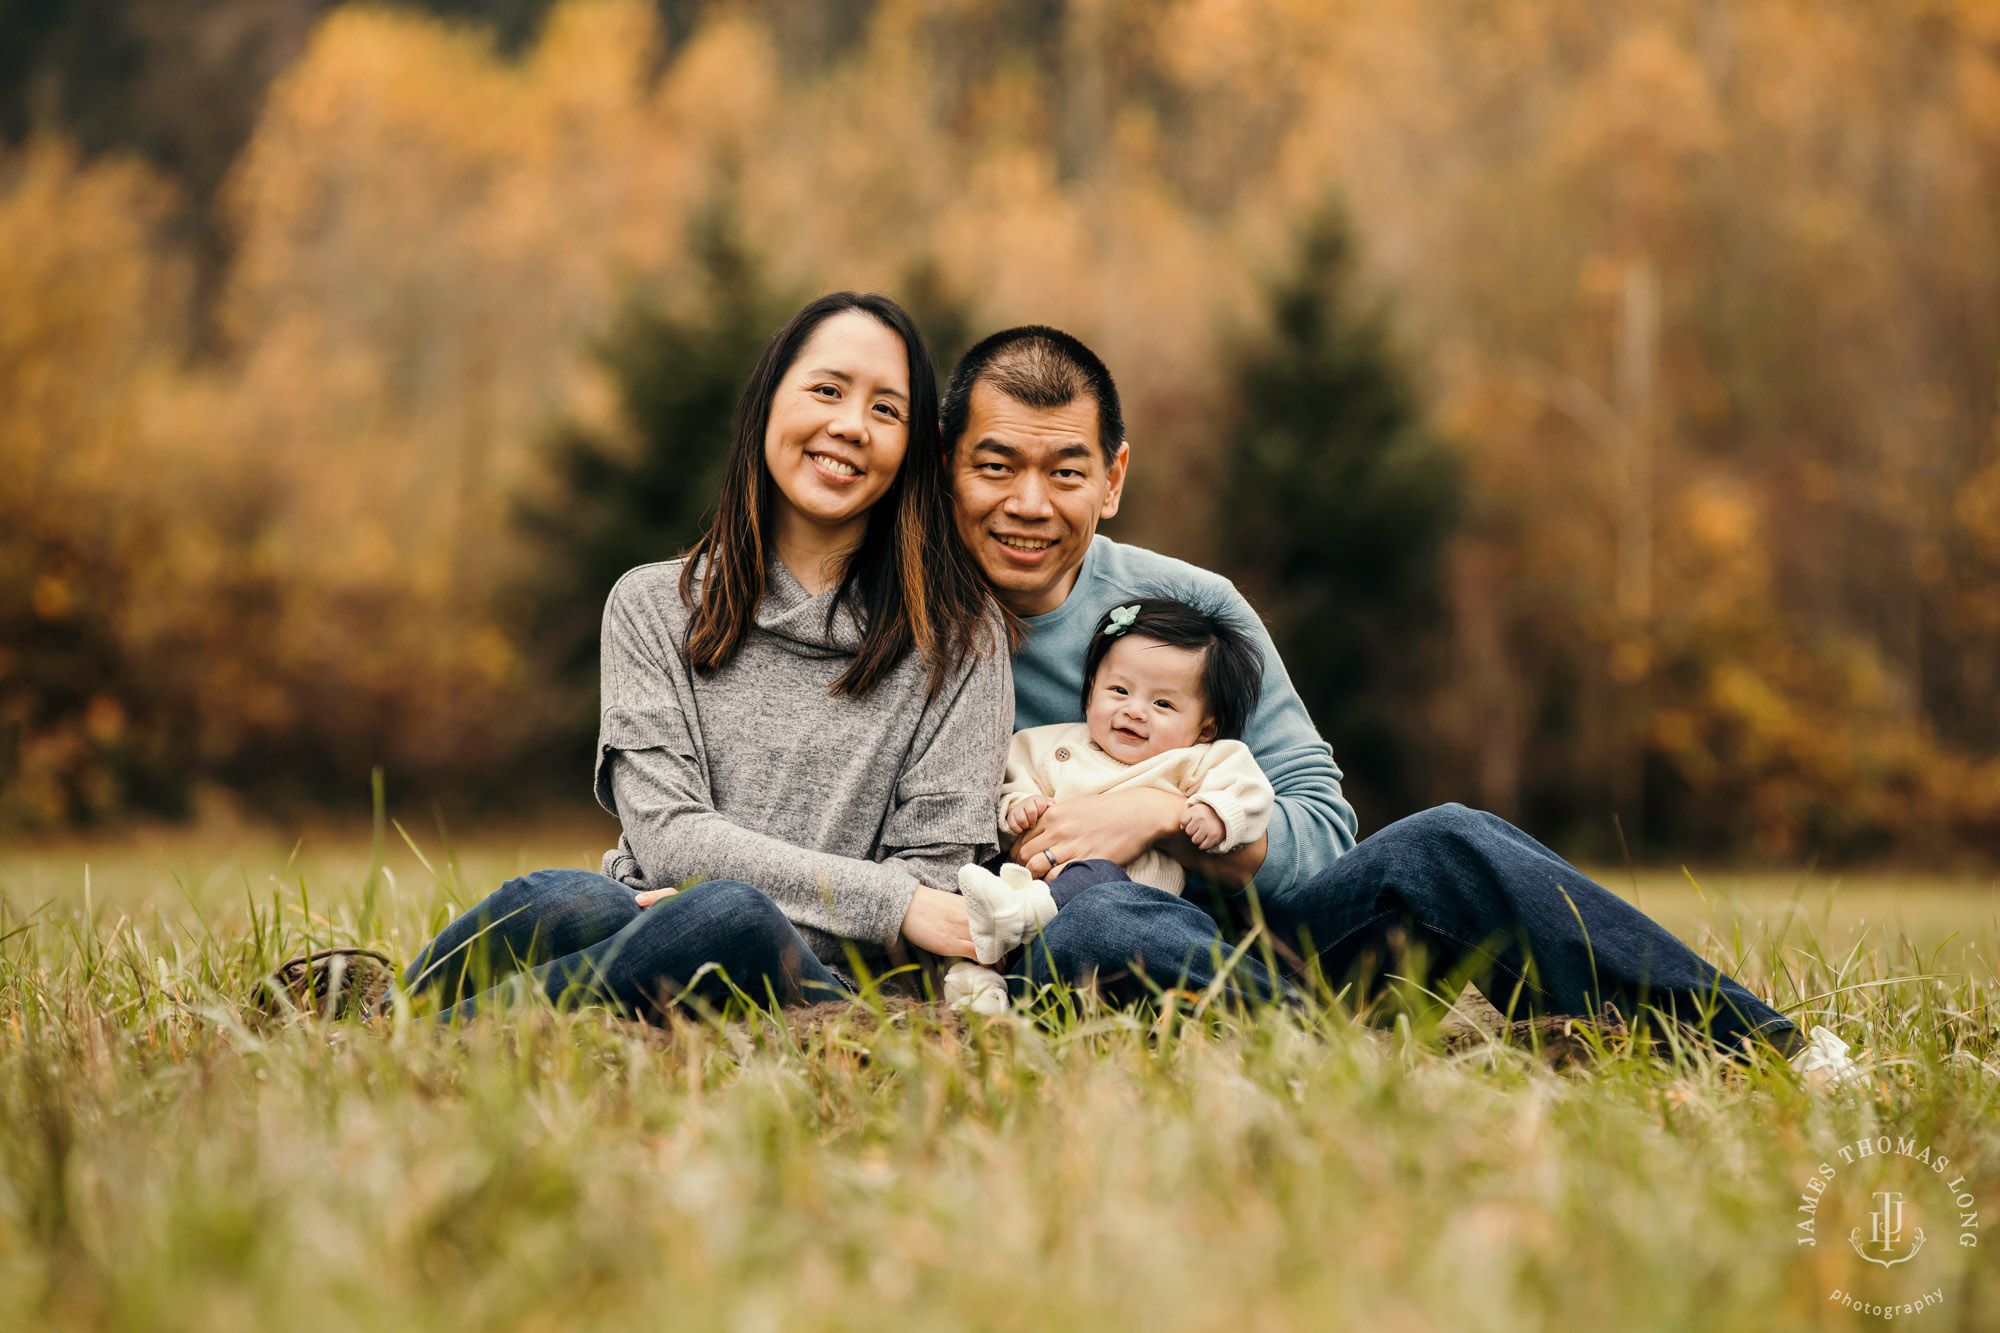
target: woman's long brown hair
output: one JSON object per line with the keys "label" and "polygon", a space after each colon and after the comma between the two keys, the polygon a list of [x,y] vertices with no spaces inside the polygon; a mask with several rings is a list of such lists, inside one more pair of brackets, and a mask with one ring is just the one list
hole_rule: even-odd
{"label": "woman's long brown hair", "polygon": [[862,626],[862,640],[853,662],[831,688],[836,695],[868,694],[914,648],[928,664],[934,693],[966,652],[983,650],[990,602],[986,584],[956,534],[932,356],[912,317],[897,301],[880,295],[838,291],[809,303],[773,336],[760,358],[736,410],[731,448],[714,517],[688,554],[679,589],[690,612],[686,651],[692,669],[707,675],[729,662],[741,647],[764,595],[774,488],[765,459],[765,438],[775,393],[819,324],[846,310],[867,314],[900,336],[906,351],[910,396],[907,450],[896,479],[870,512],[862,543],[851,556],[828,609],[828,624],[844,605]]}

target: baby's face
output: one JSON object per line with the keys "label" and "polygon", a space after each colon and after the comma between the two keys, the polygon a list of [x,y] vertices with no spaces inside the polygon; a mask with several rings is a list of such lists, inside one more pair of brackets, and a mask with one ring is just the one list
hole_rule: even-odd
{"label": "baby's face", "polygon": [[1090,736],[1105,753],[1130,764],[1173,749],[1184,748],[1213,739],[1214,730],[1201,684],[1204,652],[1173,647],[1137,633],[1128,633],[1115,642],[1102,660],[1092,685],[1085,717]]}

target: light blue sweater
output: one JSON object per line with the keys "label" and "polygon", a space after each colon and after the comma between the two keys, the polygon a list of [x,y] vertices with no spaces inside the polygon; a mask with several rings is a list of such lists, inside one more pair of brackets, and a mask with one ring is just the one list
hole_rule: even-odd
{"label": "light blue sweater", "polygon": [[1171,596],[1235,616],[1257,643],[1264,661],[1263,689],[1243,738],[1277,792],[1268,833],[1267,855],[1255,881],[1264,890],[1282,891],[1324,869],[1356,843],[1357,818],[1341,791],[1341,772],[1294,689],[1262,621],[1228,579],[1185,562],[1098,535],[1085,555],[1075,587],[1061,606],[1046,614],[1026,619],[1027,639],[1013,660],[1016,729],[1083,720],[1081,699],[1085,656],[1090,635],[1105,611],[1143,596]]}

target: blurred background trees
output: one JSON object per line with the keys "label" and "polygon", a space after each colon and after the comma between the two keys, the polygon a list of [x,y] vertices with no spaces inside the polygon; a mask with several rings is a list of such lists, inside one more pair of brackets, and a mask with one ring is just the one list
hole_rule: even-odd
{"label": "blurred background trees", "polygon": [[1424,804],[1429,784],[1419,720],[1438,679],[1439,566],[1460,515],[1458,460],[1429,429],[1391,346],[1383,312],[1359,307],[1350,237],[1342,217],[1327,211],[1306,221],[1294,270],[1268,293],[1268,331],[1247,341],[1232,389],[1234,413],[1223,432],[1231,447],[1218,461],[1216,528],[1221,565],[1264,613],[1299,693],[1338,755],[1360,808],[1406,811]]}
{"label": "blurred background trees", "polygon": [[704,270],[693,309],[674,311],[636,297],[626,306],[598,353],[616,388],[620,413],[616,429],[566,422],[549,440],[550,484],[532,489],[520,507],[519,524],[529,549],[543,553],[522,587],[524,641],[532,643],[565,712],[552,735],[552,761],[586,766],[597,719],[598,640],[603,602],[621,574],[635,566],[670,558],[691,546],[711,510],[729,450],[736,402],[767,340],[799,304],[766,290],[754,259],[745,253],[726,213],[701,218],[693,248]]}
{"label": "blurred background trees", "polygon": [[[1032,319],[1070,328],[1105,352],[1128,396],[1136,466],[1120,535],[1232,570],[1258,598],[1355,782],[1367,827],[1442,798],[1486,805],[1583,854],[1711,852],[1785,858],[1992,850],[2000,814],[2000,16],[1972,0],[1718,6],[1698,0],[1383,0],[1366,6],[1230,0],[443,1],[390,8],[213,0],[101,0],[0,10],[0,819],[21,828],[179,808],[205,783],[268,801],[365,794],[368,769],[460,799],[583,782],[553,757],[586,729],[589,627],[618,564],[673,554],[705,500],[701,474],[740,361],[795,295],[851,284],[909,296],[950,356],[987,328]],[[722,198],[738,219],[731,258],[702,236]]]}

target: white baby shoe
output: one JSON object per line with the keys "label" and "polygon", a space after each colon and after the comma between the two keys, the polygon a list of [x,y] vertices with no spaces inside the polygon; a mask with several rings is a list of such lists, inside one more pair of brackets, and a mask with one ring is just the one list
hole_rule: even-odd
{"label": "white baby shoe", "polygon": [[1862,1078],[1865,1073],[1864,1067],[1849,1055],[1850,1045],[1827,1027],[1816,1025],[1811,1029],[1809,1044],[1790,1060],[1791,1066],[1809,1088],[1838,1086]]}
{"label": "white baby shoe", "polygon": [[1034,879],[1024,867],[1009,861],[998,875],[970,863],[959,871],[959,885],[967,903],[968,918],[979,963],[992,965],[1032,938],[1058,911],[1046,883]]}
{"label": "white baby shoe", "polygon": [[961,959],[952,964],[944,977],[944,997],[948,1008],[990,1015],[1006,1012],[1010,1005],[1005,981],[995,969]]}

